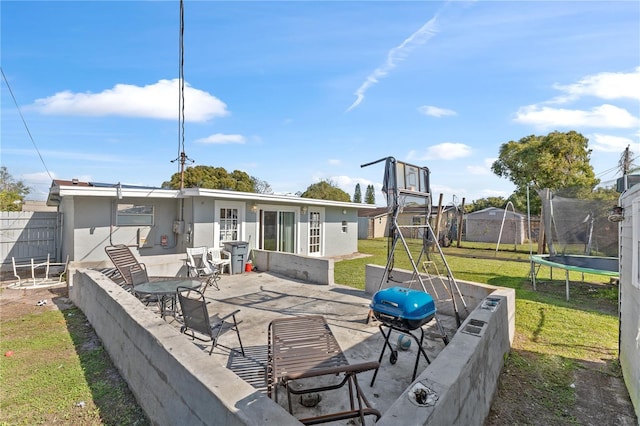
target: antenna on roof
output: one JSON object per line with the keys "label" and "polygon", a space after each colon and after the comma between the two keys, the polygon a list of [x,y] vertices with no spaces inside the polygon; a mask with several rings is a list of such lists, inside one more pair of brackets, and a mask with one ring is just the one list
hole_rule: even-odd
{"label": "antenna on roof", "polygon": [[186,155],[184,145],[184,63],[184,9],[183,0],[180,0],[180,21],[179,44],[179,86],[178,113],[178,134],[179,138],[178,143],[178,157],[170,162],[180,161],[180,190],[184,189],[184,167],[187,162],[191,163],[195,162]]}

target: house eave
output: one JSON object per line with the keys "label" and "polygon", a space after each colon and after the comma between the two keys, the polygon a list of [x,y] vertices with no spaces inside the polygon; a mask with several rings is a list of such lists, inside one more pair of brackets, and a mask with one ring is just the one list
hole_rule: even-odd
{"label": "house eave", "polygon": [[369,205],[365,204],[308,198],[284,195],[264,194],[234,191],[210,189],[198,188],[188,188],[183,190],[184,197],[191,196],[211,197],[218,199],[250,201],[258,203],[283,203],[303,206],[331,207],[335,207],[353,209],[375,209],[376,205]]}

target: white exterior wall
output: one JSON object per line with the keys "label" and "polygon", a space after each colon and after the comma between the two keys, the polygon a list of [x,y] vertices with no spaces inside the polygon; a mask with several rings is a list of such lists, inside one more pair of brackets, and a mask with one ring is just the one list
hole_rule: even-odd
{"label": "white exterior wall", "polygon": [[624,219],[620,224],[620,361],[626,385],[635,410],[636,416],[640,419],[640,184],[637,184],[622,194],[620,201],[624,211]]}
{"label": "white exterior wall", "polygon": [[[358,221],[357,210],[349,210],[338,208],[326,208],[325,213],[325,223],[324,256],[328,257],[354,253],[358,251]],[[342,232],[342,222],[347,221],[347,232]]]}
{"label": "white exterior wall", "polygon": [[[176,212],[176,205],[180,200],[154,198],[128,198],[117,201],[121,203],[154,206],[154,226],[115,226],[115,206],[116,200],[103,197],[87,197],[75,196],[64,198],[61,209],[64,215],[63,236],[63,259],[68,254],[73,261],[80,262],[98,262],[106,259],[104,248],[111,245],[122,244],[133,246],[138,246],[140,236],[145,243],[138,247],[140,255],[155,255],[185,251],[177,249],[176,245],[180,243],[180,236],[172,232],[173,221],[177,219]],[[166,234],[168,243],[165,247],[161,245],[161,236]]]}
{"label": "white exterior wall", "polygon": [[[295,214],[295,255],[309,255],[309,212],[316,211],[321,213],[321,252],[311,255],[315,257],[332,257],[357,252],[358,237],[357,210],[360,206],[321,200],[306,200],[298,198],[226,191],[190,189],[183,192],[169,190],[123,189],[117,192],[116,187],[62,186],[53,188],[49,198],[52,204],[59,202],[59,211],[63,214],[62,257],[69,255],[70,260],[77,262],[101,262],[108,261],[104,248],[111,245],[124,244],[132,247],[139,256],[148,256],[185,253],[187,247],[205,246],[210,247],[220,246],[220,234],[219,217],[221,208],[238,208],[239,232],[237,240],[248,242],[250,251],[258,247],[261,233],[259,219],[261,210],[289,211]],[[152,226],[116,226],[116,206],[117,204],[152,205],[154,209],[154,222]]]}

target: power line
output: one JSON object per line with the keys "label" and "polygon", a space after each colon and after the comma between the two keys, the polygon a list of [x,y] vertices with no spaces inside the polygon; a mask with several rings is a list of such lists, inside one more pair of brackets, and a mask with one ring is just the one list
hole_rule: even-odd
{"label": "power line", "polygon": [[25,120],[15,97],[9,84],[8,80],[5,75],[1,66],[0,71],[1,72],[6,85],[12,98],[17,109],[24,126],[35,149],[49,177],[53,182],[53,178],[47,167],[41,154],[38,148]]}

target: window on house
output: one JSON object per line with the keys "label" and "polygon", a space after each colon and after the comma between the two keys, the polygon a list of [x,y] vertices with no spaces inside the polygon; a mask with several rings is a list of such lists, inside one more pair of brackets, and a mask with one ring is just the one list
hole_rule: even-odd
{"label": "window on house", "polygon": [[239,233],[238,210],[237,208],[220,208],[220,217],[219,221],[220,229],[220,242],[231,241],[237,241]]}
{"label": "window on house", "polygon": [[348,224],[346,220],[343,220],[342,223],[342,233],[347,233],[348,229]]}
{"label": "window on house", "polygon": [[309,255],[317,254],[321,254],[321,231],[320,212],[310,211],[309,214]]}
{"label": "window on house", "polygon": [[116,209],[116,226],[153,226],[154,222],[154,206],[148,205],[120,204],[119,202]]}

